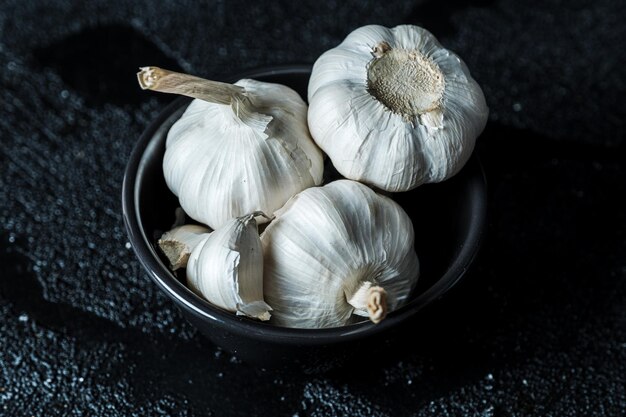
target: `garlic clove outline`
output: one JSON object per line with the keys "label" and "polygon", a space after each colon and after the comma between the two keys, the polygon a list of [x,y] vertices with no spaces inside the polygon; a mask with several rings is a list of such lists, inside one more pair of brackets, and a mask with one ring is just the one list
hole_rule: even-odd
{"label": "garlic clove outline", "polygon": [[389,198],[376,193],[365,185],[352,180],[338,180],[321,187],[313,187],[299,193],[283,207],[261,235],[264,255],[264,297],[273,308],[273,323],[281,326],[304,328],[338,327],[358,321],[357,315],[368,317],[374,322],[379,322],[389,312],[394,310],[406,302],[419,277],[419,261],[414,249],[414,231],[410,218],[399,205]]}
{"label": "garlic clove outline", "polygon": [[186,271],[187,284],[190,289],[213,304],[225,310],[264,321],[269,320],[272,308],[264,301],[263,292],[263,258],[262,249],[255,218],[260,216],[267,217],[263,212],[255,212],[250,214],[229,220],[209,235],[204,237],[193,249],[189,258]]}
{"label": "garlic clove outline", "polygon": [[308,120],[310,131],[315,141],[329,156],[337,170],[345,177],[367,183],[387,191],[407,191],[427,182],[440,182],[458,173],[470,157],[477,138],[486,125],[488,110],[482,90],[471,76],[467,67],[457,55],[443,47],[430,32],[417,26],[403,24],[392,29],[374,24],[356,29],[338,46],[324,53],[314,64],[308,90],[309,105]]}
{"label": "garlic clove outline", "polygon": [[[187,224],[174,227],[173,229],[164,233],[158,241],[158,246],[169,261],[171,269],[174,271],[180,268],[185,268],[192,250],[211,233],[211,229],[205,227],[200,225]],[[177,214],[177,219],[175,224],[180,221],[180,215]]]}
{"label": "garlic clove outline", "polygon": [[271,214],[302,189],[321,184],[323,173],[323,155],[311,137],[306,123],[307,105],[294,90],[282,85],[243,79],[234,84],[221,83],[153,67],[143,67],[137,76],[142,88],[191,96],[195,98],[178,121],[174,123],[167,135],[163,171],[168,188],[179,198],[181,206],[190,217],[213,228],[217,228],[228,220],[257,210]]}

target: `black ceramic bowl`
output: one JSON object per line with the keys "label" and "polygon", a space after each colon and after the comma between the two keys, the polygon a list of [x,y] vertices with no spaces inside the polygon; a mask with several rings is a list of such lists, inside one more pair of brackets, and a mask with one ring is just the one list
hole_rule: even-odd
{"label": "black ceramic bowl", "polygon": [[[474,155],[458,175],[444,183],[424,185],[410,192],[394,194],[393,198],[403,206],[413,221],[416,239],[416,251],[420,260],[421,275],[414,295],[408,304],[389,314],[385,320],[376,325],[366,322],[330,329],[296,329],[284,328],[243,318],[216,308],[194,294],[185,285],[183,280],[171,273],[156,247],[156,240],[173,223],[173,213],[178,204],[176,197],[166,187],[162,172],[162,163],[167,132],[173,123],[180,117],[190,100],[186,98],[179,98],[169,105],[146,130],[137,143],[128,163],[123,184],[123,214],[130,241],[139,259],[155,283],[175,302],[187,319],[215,344],[231,352],[245,361],[269,368],[294,368],[309,371],[327,370],[343,362],[366,345],[368,353],[388,345],[390,330],[400,328],[423,308],[446,292],[463,276],[477,254],[486,221],[486,183],[480,164]],[[233,79],[249,78],[288,85],[305,97],[311,67],[291,66],[260,70],[239,75]],[[406,328],[407,332],[415,333],[415,329]]]}

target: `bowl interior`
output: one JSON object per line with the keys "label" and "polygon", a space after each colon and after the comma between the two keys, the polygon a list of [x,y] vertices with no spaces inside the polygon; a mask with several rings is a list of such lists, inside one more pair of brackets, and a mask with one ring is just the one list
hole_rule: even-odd
{"label": "bowl interior", "polygon": [[[410,302],[390,315],[378,326],[365,322],[336,329],[312,330],[327,335],[377,331],[390,326],[417,311],[441,295],[461,278],[477,253],[485,223],[486,201],[485,179],[479,162],[474,155],[458,175],[442,183],[423,185],[412,191],[389,195],[406,210],[413,222],[415,233],[415,248],[420,261],[421,275]],[[177,198],[168,190],[161,170],[167,132],[171,126],[182,114],[190,100],[186,98],[179,98],[166,108],[145,132],[131,156],[125,179],[123,200],[126,225],[135,251],[155,282],[180,304],[193,309],[195,313],[222,324],[230,322],[237,323],[250,330],[280,334],[303,335],[310,334],[311,330],[281,328],[264,323],[260,323],[223,312],[202,300],[184,286],[184,277],[172,274],[166,267],[167,263],[156,247],[156,242],[163,232],[170,228],[174,220],[174,212],[178,204]],[[280,83],[293,87],[305,100],[310,67],[287,67],[242,74],[234,80],[248,77],[263,81]],[[335,176],[330,165],[327,176]]]}

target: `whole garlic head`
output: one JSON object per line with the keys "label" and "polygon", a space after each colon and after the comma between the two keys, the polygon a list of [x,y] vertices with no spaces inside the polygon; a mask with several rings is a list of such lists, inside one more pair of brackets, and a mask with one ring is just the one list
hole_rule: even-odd
{"label": "whole garlic head", "polygon": [[482,90],[471,76],[467,67],[457,55],[441,46],[430,32],[417,26],[403,25],[391,28],[371,24],[355,30],[338,46],[324,53],[314,64],[308,90],[309,108],[308,121],[311,134],[318,145],[328,154],[337,170],[345,177],[367,183],[388,191],[405,191],[427,182],[439,182],[456,174],[469,159],[477,137],[485,127],[488,111]]}
{"label": "whole garlic head", "polygon": [[310,188],[298,194],[276,213],[276,219],[270,223],[261,236],[264,255],[264,296],[273,308],[273,322],[280,326],[308,328],[336,327],[356,322],[354,315],[368,317],[375,322],[382,320],[386,313],[405,303],[416,283],[419,273],[419,262],[413,246],[414,232],[410,218],[399,205],[389,198],[379,195],[365,185],[349,180],[338,180],[321,187]]}
{"label": "whole garlic head", "polygon": [[188,259],[186,272],[187,282],[190,289],[213,304],[228,311],[265,321],[269,320],[271,308],[264,300],[263,293],[263,258],[260,239],[258,234],[255,216],[265,215],[259,212],[228,220],[224,225],[202,239],[192,250]]}
{"label": "whole garlic head", "polygon": [[137,75],[142,88],[191,96],[195,98],[178,121],[172,126],[167,136],[163,170],[166,182],[171,191],[178,196],[181,206],[190,217],[215,229],[230,219],[261,210],[269,215],[279,208],[292,196],[304,189],[322,183],[323,161],[322,153],[312,140],[306,123],[307,105],[294,90],[282,85],[243,79],[233,85],[211,81],[154,67],[146,67]]}

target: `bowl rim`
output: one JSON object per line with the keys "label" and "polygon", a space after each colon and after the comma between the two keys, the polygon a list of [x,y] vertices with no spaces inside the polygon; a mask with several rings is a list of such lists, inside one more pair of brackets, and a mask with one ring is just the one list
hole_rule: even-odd
{"label": "bowl rim", "polygon": [[[213,306],[195,294],[179,281],[159,258],[150,240],[144,232],[139,214],[139,195],[140,185],[137,181],[146,165],[144,156],[157,132],[168,117],[192,100],[184,96],[175,99],[159,113],[143,132],[132,150],[125,170],[122,187],[122,211],[125,227],[132,247],[138,259],[153,281],[181,308],[202,320],[206,320],[232,333],[261,340],[300,345],[321,345],[357,339],[386,331],[405,321],[427,305],[444,294],[460,280],[465,274],[477,255],[481,245],[486,225],[487,212],[486,179],[482,165],[474,151],[464,170],[473,163],[478,173],[469,179],[475,198],[471,199],[471,207],[467,207],[473,214],[467,235],[457,256],[444,274],[427,289],[405,305],[394,311],[389,313],[386,319],[376,325],[368,321],[333,328],[307,329],[282,327],[241,317]],[[284,65],[254,69],[239,73],[231,77],[223,77],[224,81],[231,82],[244,78],[249,78],[288,75],[310,75],[312,65]]]}

